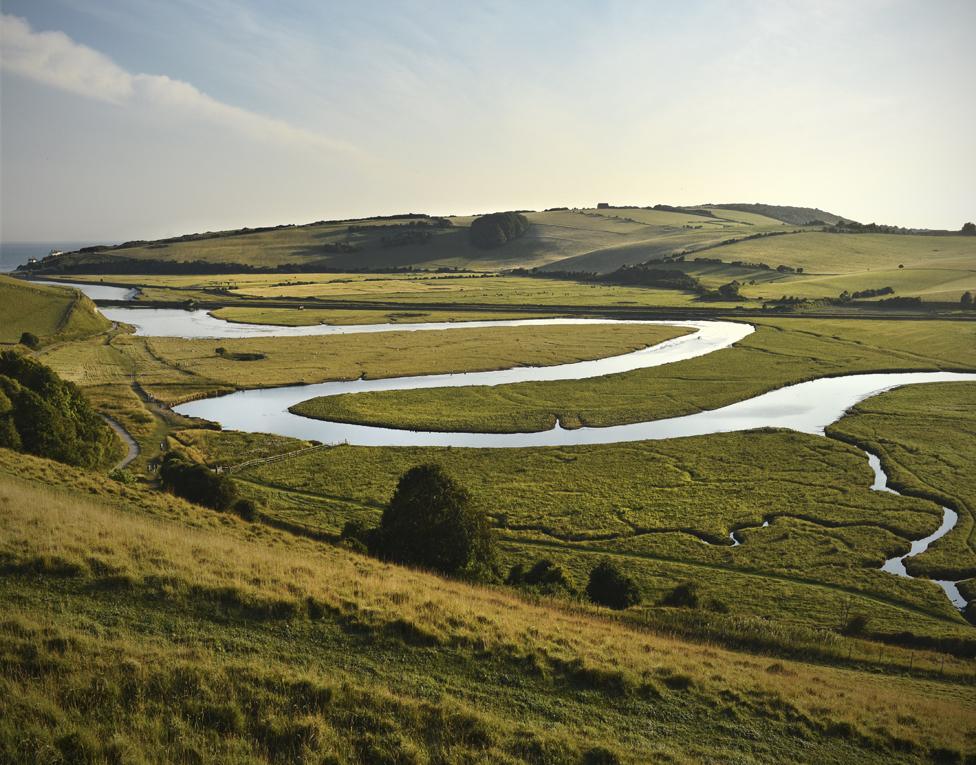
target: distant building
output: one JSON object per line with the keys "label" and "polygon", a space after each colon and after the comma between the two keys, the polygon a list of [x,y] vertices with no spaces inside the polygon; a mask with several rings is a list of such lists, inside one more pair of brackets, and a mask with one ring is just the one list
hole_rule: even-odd
{"label": "distant building", "polygon": [[38,263],[37,258],[32,257],[27,260],[28,265],[34,264]]}
{"label": "distant building", "polygon": [[64,254],[64,252],[60,250],[58,250],[52,249],[49,253],[49,257],[55,257]]}
{"label": "distant building", "polygon": [[606,202],[600,202],[598,203],[597,204],[597,209],[608,209],[610,208],[610,204]]}

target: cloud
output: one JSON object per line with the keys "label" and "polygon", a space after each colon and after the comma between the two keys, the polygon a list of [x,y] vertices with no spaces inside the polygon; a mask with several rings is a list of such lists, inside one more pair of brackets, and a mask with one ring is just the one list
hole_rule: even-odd
{"label": "cloud", "polygon": [[4,70],[39,83],[89,98],[118,105],[140,106],[166,110],[167,114],[211,123],[225,129],[231,129],[257,140],[274,142],[316,151],[358,153],[357,149],[351,145],[279,120],[222,102],[202,92],[191,84],[162,75],[132,74],[98,51],[77,43],[62,32],[34,32],[26,20],[5,13],[0,18],[0,65]]}

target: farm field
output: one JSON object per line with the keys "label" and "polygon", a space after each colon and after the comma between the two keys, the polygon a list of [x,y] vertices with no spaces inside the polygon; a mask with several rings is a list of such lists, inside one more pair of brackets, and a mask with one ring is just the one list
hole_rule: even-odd
{"label": "farm field", "polygon": [[[921,669],[913,676],[776,659],[685,641],[612,618],[589,606],[521,598],[515,591],[479,587],[377,562],[339,548],[241,521],[153,492],[97,482],[83,472],[0,450],[4,619],[0,623],[4,667],[0,740],[12,759],[43,747],[111,758],[175,745],[184,757],[225,763],[277,751],[307,758],[327,753],[371,760],[419,754],[482,761],[522,761],[542,751],[549,762],[670,760],[679,764],[715,759],[747,763],[795,758],[800,746],[804,761],[909,762],[968,751],[968,709],[974,702],[972,687],[951,660],[936,677]],[[744,743],[736,738],[743,729],[757,731]],[[395,690],[382,679],[396,674]],[[71,493],[90,486],[87,498]]]}

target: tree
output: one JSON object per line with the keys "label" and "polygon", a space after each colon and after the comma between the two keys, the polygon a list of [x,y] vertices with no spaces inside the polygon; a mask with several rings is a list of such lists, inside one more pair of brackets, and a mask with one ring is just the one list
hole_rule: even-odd
{"label": "tree", "polygon": [[31,349],[37,349],[40,345],[40,341],[37,335],[26,331],[22,333],[19,343]]}
{"label": "tree", "polygon": [[236,487],[227,477],[214,473],[204,465],[188,461],[175,452],[169,452],[164,458],[159,470],[160,480],[164,487],[171,492],[192,502],[219,510],[227,510],[233,507],[238,498]]}
{"label": "tree", "polygon": [[382,517],[376,542],[380,554],[396,562],[433,569],[445,573],[469,572],[481,574],[494,566],[494,540],[487,517],[484,513],[472,507],[468,492],[447,475],[439,465],[427,464],[412,468],[401,476],[392,498]]}
{"label": "tree", "polygon": [[662,599],[661,603],[666,606],[679,607],[697,608],[699,601],[697,584],[690,582],[686,582],[678,585]]}
{"label": "tree", "polygon": [[521,564],[517,564],[511,568],[505,583],[516,586],[526,586],[540,589],[544,592],[554,593],[560,591],[574,592],[575,588],[573,581],[563,568],[555,564],[551,560],[543,558],[537,561],[531,568],[527,569]]}
{"label": "tree", "polygon": [[974,298],[971,292],[967,291],[961,296],[960,303],[963,308],[972,308],[974,303]]}
{"label": "tree", "polygon": [[962,227],[960,232],[964,235],[976,235],[976,225],[972,222],[966,222]]}
{"label": "tree", "polygon": [[641,598],[639,590],[634,580],[622,571],[611,560],[602,560],[591,570],[586,590],[587,597],[595,603],[619,610],[625,609],[640,602]]}

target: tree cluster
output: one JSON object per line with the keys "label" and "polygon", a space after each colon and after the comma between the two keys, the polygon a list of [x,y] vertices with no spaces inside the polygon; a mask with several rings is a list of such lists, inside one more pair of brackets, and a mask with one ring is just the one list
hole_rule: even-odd
{"label": "tree cluster", "polygon": [[257,504],[252,500],[240,497],[236,486],[228,477],[213,471],[205,465],[190,461],[176,452],[167,452],[160,465],[159,476],[163,487],[170,492],[191,502],[222,511],[232,511],[245,520],[254,521],[257,515]]}
{"label": "tree cluster", "polygon": [[11,351],[0,352],[0,446],[83,467],[96,467],[108,461],[118,449],[118,442],[113,432],[91,407],[77,386],[60,378],[53,370],[33,359]]}
{"label": "tree cluster", "polygon": [[469,229],[469,236],[471,244],[478,248],[489,249],[501,246],[523,235],[528,229],[530,224],[526,216],[518,212],[500,212],[482,216],[474,220]]}

